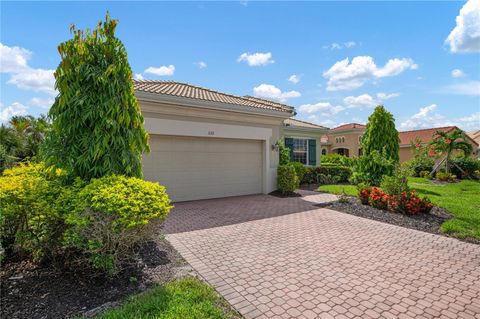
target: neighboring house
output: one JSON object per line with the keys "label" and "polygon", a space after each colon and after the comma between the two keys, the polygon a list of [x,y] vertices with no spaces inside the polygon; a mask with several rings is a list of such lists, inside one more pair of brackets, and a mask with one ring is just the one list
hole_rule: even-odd
{"label": "neighboring house", "polygon": [[187,84],[169,81],[134,81],[135,93],[145,120],[145,128],[149,134],[150,153],[143,155],[143,173],[146,180],[156,181],[167,187],[167,191],[173,201],[181,201],[271,192],[276,189],[276,175],[278,163],[278,144],[281,138],[282,123],[294,114],[294,109],[286,105],[252,97],[241,97],[218,92]]}
{"label": "neighboring house", "polygon": [[[480,129],[478,130],[467,132],[468,136],[472,139],[478,144],[476,145],[480,145]],[[475,154],[476,154],[476,157],[480,159],[480,147],[477,147]]]}
{"label": "neighboring house", "polygon": [[361,155],[361,144],[360,142],[366,127],[365,125],[356,123],[348,123],[350,124],[345,124],[332,129],[328,132],[327,139],[329,143],[326,148],[326,153],[329,154],[333,153],[343,155],[348,157],[359,156]]}

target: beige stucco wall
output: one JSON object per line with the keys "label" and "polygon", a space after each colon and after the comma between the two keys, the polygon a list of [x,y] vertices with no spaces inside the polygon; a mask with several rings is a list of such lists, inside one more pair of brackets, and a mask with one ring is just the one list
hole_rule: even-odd
{"label": "beige stucco wall", "polygon": [[145,129],[151,134],[189,136],[216,138],[249,139],[263,141],[264,148],[263,155],[263,192],[268,193],[276,189],[276,171],[278,164],[278,151],[272,149],[271,145],[273,145],[280,140],[280,128],[285,118],[253,114],[244,114],[237,112],[230,111],[212,110],[205,108],[198,109],[194,107],[168,104],[157,102],[147,101],[139,99],[139,104],[145,119]]}
{"label": "beige stucco wall", "polygon": [[[359,137],[363,134],[363,130],[351,130],[347,131],[339,132],[334,132],[329,134],[329,140],[331,144],[328,148],[328,154],[335,153],[335,149],[336,150],[340,148],[345,148],[349,150],[349,157],[358,157],[359,153],[360,146]],[[336,137],[342,138],[340,137],[345,137],[345,142],[338,142],[337,144]]]}
{"label": "beige stucco wall", "polygon": [[400,147],[399,155],[400,161],[400,162],[404,162],[410,160],[413,156],[412,147],[410,146],[406,147]]}

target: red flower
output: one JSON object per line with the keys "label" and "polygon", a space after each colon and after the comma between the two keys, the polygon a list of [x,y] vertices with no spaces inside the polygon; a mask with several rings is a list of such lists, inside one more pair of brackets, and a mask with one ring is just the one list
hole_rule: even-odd
{"label": "red flower", "polygon": [[418,149],[421,145],[418,143],[414,145],[417,147]]}
{"label": "red flower", "polygon": [[450,139],[446,139],[445,142],[449,144],[450,143],[453,141]]}
{"label": "red flower", "polygon": [[429,158],[430,157],[431,157],[435,156],[435,152],[431,151],[428,153]]}

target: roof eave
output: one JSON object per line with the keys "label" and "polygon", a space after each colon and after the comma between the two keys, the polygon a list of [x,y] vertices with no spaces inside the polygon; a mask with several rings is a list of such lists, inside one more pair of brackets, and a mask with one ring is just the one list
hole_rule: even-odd
{"label": "roof eave", "polygon": [[135,90],[135,95],[139,100],[157,102],[182,106],[194,107],[208,109],[228,111],[274,117],[285,119],[292,116],[293,112],[285,110],[284,111],[265,109],[234,104],[225,103],[191,98],[174,96],[163,94],[147,92]]}

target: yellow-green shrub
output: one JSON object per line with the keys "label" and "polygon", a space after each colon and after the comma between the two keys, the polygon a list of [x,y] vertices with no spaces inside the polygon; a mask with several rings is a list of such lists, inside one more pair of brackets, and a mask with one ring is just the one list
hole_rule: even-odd
{"label": "yellow-green shrub", "polygon": [[111,271],[117,270],[122,261],[130,257],[133,248],[141,242],[147,240],[155,229],[159,227],[158,222],[163,221],[172,207],[164,187],[156,183],[144,181],[138,178],[113,175],[92,180],[77,195],[74,210],[68,214],[65,221],[70,227],[66,233],[66,243],[86,251],[95,267]]}
{"label": "yellow-green shrub", "polygon": [[30,254],[35,260],[52,254],[54,250],[58,248],[62,238],[64,229],[63,216],[65,205],[57,205],[59,199],[64,198],[64,188],[61,184],[62,172],[58,170],[48,170],[41,164],[23,164],[19,166],[5,170],[0,179],[0,206],[2,214],[1,235],[1,243],[7,254],[18,252]]}
{"label": "yellow-green shrub", "polygon": [[294,192],[299,186],[299,180],[296,174],[295,168],[291,165],[279,165],[277,169],[277,187],[279,191],[283,194],[288,194]]}

